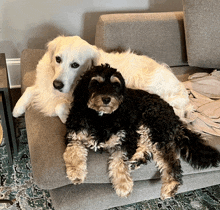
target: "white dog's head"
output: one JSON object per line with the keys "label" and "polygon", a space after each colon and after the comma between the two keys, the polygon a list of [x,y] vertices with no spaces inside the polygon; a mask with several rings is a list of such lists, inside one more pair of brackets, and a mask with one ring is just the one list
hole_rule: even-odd
{"label": "white dog's head", "polygon": [[77,36],[68,37],[60,36],[48,43],[48,53],[50,54],[52,67],[54,70],[53,87],[63,93],[68,93],[71,89],[75,81],[78,80],[79,76],[84,72],[91,66],[93,62],[96,63],[94,59],[97,59],[99,55],[97,48],[91,45]]}

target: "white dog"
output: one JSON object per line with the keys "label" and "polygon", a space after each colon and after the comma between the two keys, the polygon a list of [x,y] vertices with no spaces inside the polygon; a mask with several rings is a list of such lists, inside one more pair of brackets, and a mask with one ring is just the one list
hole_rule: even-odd
{"label": "white dog", "polygon": [[76,82],[81,74],[89,68],[92,64],[97,65],[108,63],[111,67],[119,70],[125,79],[127,87],[146,90],[152,93],[158,94],[172,106],[173,106],[176,113],[181,117],[188,110],[189,104],[188,94],[182,83],[180,82],[166,65],[162,65],[147,56],[136,55],[129,50],[123,53],[107,53],[95,46],[91,45],[77,36],[68,37],[60,36],[48,43],[48,50],[38,64],[36,71],[36,80],[34,86],[28,87],[17,103],[13,111],[13,116],[18,117],[24,113],[31,103],[34,108],[35,108],[42,112],[47,116],[58,116],[63,123],[66,121],[69,111],[70,104],[72,100],[72,93]]}

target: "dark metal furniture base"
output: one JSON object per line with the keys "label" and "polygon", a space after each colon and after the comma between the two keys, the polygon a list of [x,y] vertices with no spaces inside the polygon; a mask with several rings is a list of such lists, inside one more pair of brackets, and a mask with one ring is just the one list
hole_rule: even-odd
{"label": "dark metal furniture base", "polygon": [[0,53],[0,111],[2,122],[3,131],[4,137],[6,141],[8,154],[9,156],[9,163],[12,163],[12,153],[17,156],[18,151],[16,138],[14,125],[12,113],[12,107],[9,83],[8,78],[6,62],[5,55],[4,53]]}

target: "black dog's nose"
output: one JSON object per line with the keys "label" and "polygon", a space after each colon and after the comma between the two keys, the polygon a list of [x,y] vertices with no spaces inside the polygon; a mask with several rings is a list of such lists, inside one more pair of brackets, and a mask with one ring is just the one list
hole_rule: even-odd
{"label": "black dog's nose", "polygon": [[64,84],[62,82],[58,80],[54,80],[53,83],[54,88],[59,90],[63,88],[64,86]]}
{"label": "black dog's nose", "polygon": [[110,104],[108,103],[112,100],[111,99],[110,97],[102,97],[102,100],[104,104]]}

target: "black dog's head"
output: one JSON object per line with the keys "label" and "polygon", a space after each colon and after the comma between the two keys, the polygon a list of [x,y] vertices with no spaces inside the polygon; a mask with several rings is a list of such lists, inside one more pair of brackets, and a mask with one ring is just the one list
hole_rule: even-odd
{"label": "black dog's head", "polygon": [[[93,66],[91,70],[88,71],[83,75],[74,92],[74,101],[81,98],[81,105],[86,103],[87,107],[94,110],[99,113],[100,116],[104,114],[110,114],[116,110],[117,110],[119,106],[122,102],[125,88],[125,82],[122,76],[116,69],[112,68],[107,64],[105,65],[97,66]],[[83,103],[82,101],[83,98]]]}

